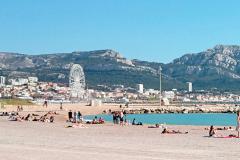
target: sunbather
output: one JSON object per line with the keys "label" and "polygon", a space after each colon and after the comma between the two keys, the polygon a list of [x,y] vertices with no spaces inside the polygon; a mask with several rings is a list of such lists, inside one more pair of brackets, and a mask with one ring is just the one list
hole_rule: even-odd
{"label": "sunbather", "polygon": [[162,134],[188,134],[188,132],[180,132],[179,130],[177,131],[174,130],[170,131],[165,128],[164,128],[162,132]]}
{"label": "sunbather", "polygon": [[148,128],[160,128],[160,125],[159,124],[155,124],[155,126],[148,126]]}

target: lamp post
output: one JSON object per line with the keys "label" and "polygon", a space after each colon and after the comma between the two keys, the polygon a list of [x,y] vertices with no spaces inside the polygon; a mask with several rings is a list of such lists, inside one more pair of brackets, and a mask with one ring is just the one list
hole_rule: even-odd
{"label": "lamp post", "polygon": [[160,65],[159,67],[159,96],[160,108],[161,106],[161,99],[162,101],[161,95],[162,89],[161,86],[162,88],[161,83],[161,73],[162,69]]}

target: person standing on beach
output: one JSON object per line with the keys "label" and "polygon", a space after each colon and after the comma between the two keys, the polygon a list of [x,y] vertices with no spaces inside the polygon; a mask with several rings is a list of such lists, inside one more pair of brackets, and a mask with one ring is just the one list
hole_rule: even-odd
{"label": "person standing on beach", "polygon": [[47,109],[48,104],[47,100],[45,100],[43,106],[44,108],[44,105]]}
{"label": "person standing on beach", "polygon": [[120,125],[124,126],[123,125],[124,119],[124,115],[122,111],[120,113]]}
{"label": "person standing on beach", "polygon": [[71,109],[68,113],[68,119],[70,123],[72,120],[72,112]]}
{"label": "person standing on beach", "polygon": [[61,101],[60,104],[60,110],[63,110],[63,105]]}
{"label": "person standing on beach", "polygon": [[73,113],[73,122],[76,123],[77,114],[75,110]]}
{"label": "person standing on beach", "polygon": [[77,113],[77,122],[79,123],[82,115],[81,114],[79,110]]}
{"label": "person standing on beach", "polygon": [[238,139],[239,137],[240,133],[239,135],[240,129],[240,111],[238,111],[237,114],[237,128],[236,129],[238,133]]}
{"label": "person standing on beach", "polygon": [[20,110],[20,106],[17,106],[17,112],[21,111]]}
{"label": "person standing on beach", "polygon": [[116,118],[116,112],[113,112],[112,117],[113,115],[113,124],[116,124],[116,120],[117,116]]}
{"label": "person standing on beach", "polygon": [[215,130],[213,126],[214,125],[210,126],[209,135],[209,137],[211,137],[215,135],[216,133],[215,134]]}

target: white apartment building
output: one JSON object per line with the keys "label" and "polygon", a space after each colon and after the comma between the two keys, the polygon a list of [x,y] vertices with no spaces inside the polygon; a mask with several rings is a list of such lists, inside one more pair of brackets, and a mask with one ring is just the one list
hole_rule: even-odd
{"label": "white apartment building", "polygon": [[0,86],[5,86],[6,82],[6,77],[2,76],[0,76]]}
{"label": "white apartment building", "polygon": [[37,83],[38,81],[38,77],[28,77],[29,84],[30,83]]}
{"label": "white apartment building", "polygon": [[142,94],[144,90],[143,84],[137,84],[137,92]]}
{"label": "white apartment building", "polygon": [[193,90],[192,86],[192,82],[187,82],[188,86],[188,92],[192,92]]}

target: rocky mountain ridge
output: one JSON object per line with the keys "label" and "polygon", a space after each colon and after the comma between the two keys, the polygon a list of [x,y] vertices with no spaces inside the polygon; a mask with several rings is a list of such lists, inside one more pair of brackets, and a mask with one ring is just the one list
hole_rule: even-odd
{"label": "rocky mountain ridge", "polygon": [[123,84],[126,86],[134,87],[138,83],[143,83],[146,88],[158,88],[159,82],[158,73],[158,69],[160,65],[162,66],[163,80],[163,85],[165,89],[170,89],[175,88],[182,89],[186,89],[186,82],[191,81],[196,89],[206,89],[217,88],[225,90],[236,90],[240,89],[238,85],[240,81],[240,46],[234,45],[217,45],[213,48],[199,53],[186,54],[170,63],[166,64],[136,60],[129,60],[125,58],[119,53],[110,49],[91,51],[77,51],[70,53],[44,54],[42,55],[28,55],[16,53],[12,53],[0,52],[0,74],[8,77],[29,76],[29,75],[38,76],[40,80],[67,83],[69,71],[71,64],[76,63],[83,66],[86,76],[87,83],[93,88],[99,84],[113,85],[114,84]]}

